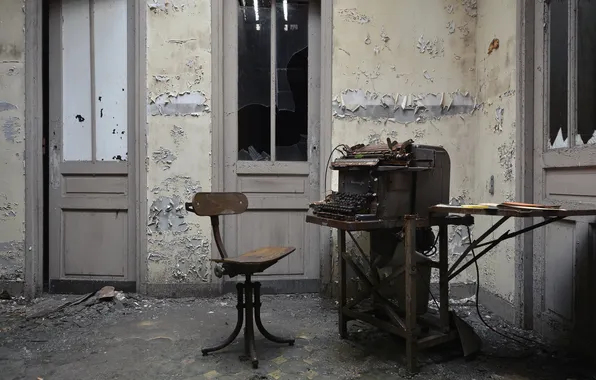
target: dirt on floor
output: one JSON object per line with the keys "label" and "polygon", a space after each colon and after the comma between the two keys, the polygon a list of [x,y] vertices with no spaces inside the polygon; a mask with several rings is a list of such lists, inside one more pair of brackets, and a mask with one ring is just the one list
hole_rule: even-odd
{"label": "dirt on floor", "polygon": [[404,351],[403,341],[358,322],[349,322],[350,339],[343,340],[338,337],[336,304],[315,295],[289,295],[263,296],[262,318],[266,328],[274,334],[296,337],[296,344],[292,347],[268,342],[257,333],[257,352],[260,363],[259,369],[253,370],[249,362],[238,360],[243,351],[242,335],[228,348],[205,357],[201,356],[200,348],[221,342],[233,330],[237,315],[235,299],[230,295],[209,299],[159,299],[115,292],[100,300],[97,295],[81,296],[45,296],[30,302],[20,299],[0,300],[0,379],[86,380],[101,379],[397,379],[596,379],[596,373],[572,358],[541,348],[528,333],[516,330],[484,311],[485,320],[500,331],[514,332],[533,341],[523,340],[529,347],[514,343],[489,330],[477,317],[475,308],[460,302],[454,306],[455,311],[473,326],[484,342],[483,351],[473,359],[464,359],[457,343],[421,352],[419,360],[422,369],[418,375],[409,376],[403,365]]}

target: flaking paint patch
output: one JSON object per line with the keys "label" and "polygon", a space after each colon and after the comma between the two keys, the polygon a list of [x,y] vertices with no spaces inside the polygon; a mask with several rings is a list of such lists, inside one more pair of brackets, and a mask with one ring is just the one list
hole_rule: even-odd
{"label": "flaking paint patch", "polygon": [[370,22],[370,18],[366,15],[359,13],[356,8],[346,8],[344,9],[340,9],[338,12],[339,15],[344,21],[357,23],[362,24],[366,24]]}
{"label": "flaking paint patch", "polygon": [[459,91],[448,93],[404,94],[380,94],[362,90],[349,89],[344,91],[333,99],[333,113],[336,118],[356,117],[365,119],[384,120],[401,123],[423,122],[429,119],[473,113],[477,105],[475,98],[468,93],[463,93]]}
{"label": "flaking paint patch", "polygon": [[169,13],[170,10],[177,11],[183,11],[186,5],[177,5],[174,1],[170,0],[149,0],[147,4],[150,10],[156,13],[158,12]]}
{"label": "flaking paint patch", "polygon": [[6,141],[13,143],[20,142],[19,138],[21,130],[19,121],[20,121],[18,117],[9,117],[4,123],[2,127],[4,136]]}
{"label": "flaking paint patch", "polygon": [[177,196],[168,197],[162,196],[156,199],[150,206],[148,222],[148,231],[149,235],[158,234],[162,234],[165,232],[170,232],[175,233],[186,232],[189,228],[184,217],[188,214],[184,207],[184,202]]}
{"label": "flaking paint patch", "polygon": [[185,132],[183,128],[179,126],[175,125],[173,125],[170,131],[170,135],[173,139],[174,142],[176,146],[179,146],[182,141],[186,138]]}
{"label": "flaking paint patch", "polygon": [[503,177],[504,181],[509,182],[513,180],[513,173],[515,154],[515,146],[513,141],[509,141],[511,142],[505,143],[498,147],[499,164],[503,169]]}
{"label": "flaking paint patch", "polygon": [[172,164],[177,158],[175,154],[169,150],[162,147],[152,153],[152,157],[155,162],[162,167],[163,170],[171,169],[170,168]]}
{"label": "flaking paint patch", "polygon": [[201,233],[193,233],[193,237],[180,235],[167,238],[160,236],[156,238],[150,237],[149,242],[151,248],[147,256],[148,264],[150,265],[152,274],[152,282],[166,283],[172,280],[179,283],[210,282],[211,264],[210,260],[211,252],[210,240]]}
{"label": "flaking paint patch", "polygon": [[477,17],[478,12],[477,7],[477,0],[462,0],[461,2],[466,14],[470,17]]}
{"label": "flaking paint patch", "polygon": [[[15,210],[15,208],[19,205],[16,203],[5,201],[4,203],[0,205],[0,220],[2,221],[6,221],[6,220],[15,218],[17,214]],[[4,198],[6,198],[5,195]],[[0,249],[1,251],[1,246]]]}
{"label": "flaking paint patch", "polygon": [[497,107],[495,111],[495,116],[496,124],[493,130],[497,133],[499,133],[503,131],[503,127],[504,109],[501,107]]}
{"label": "flaking paint patch", "polygon": [[444,40],[437,38],[432,39],[434,40],[429,40],[425,39],[424,35],[421,35],[417,42],[416,47],[421,54],[427,54],[431,56],[431,58],[439,57],[444,55]]}
{"label": "flaking paint patch", "polygon": [[188,176],[174,176],[168,178],[162,182],[159,186],[154,187],[152,190],[153,194],[182,194],[182,195],[186,201],[190,201],[192,197],[197,192],[203,191],[199,182],[194,180]]}
{"label": "flaking paint patch", "polygon": [[0,242],[0,280],[15,281],[23,281],[24,259],[24,243],[21,241],[11,241],[9,242]]}
{"label": "flaking paint patch", "polygon": [[1,101],[0,102],[0,112],[10,111],[11,110],[15,110],[19,108],[17,106],[7,102]]}
{"label": "flaking paint patch", "polygon": [[205,94],[199,91],[187,91],[181,93],[171,92],[159,95],[154,99],[150,99],[149,111],[152,116],[160,115],[167,116],[199,116],[210,111]]}

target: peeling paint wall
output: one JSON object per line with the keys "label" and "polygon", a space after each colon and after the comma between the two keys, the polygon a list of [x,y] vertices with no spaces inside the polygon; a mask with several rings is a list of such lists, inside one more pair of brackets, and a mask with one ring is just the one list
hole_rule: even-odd
{"label": "peeling paint wall", "polygon": [[148,221],[148,248],[147,253],[148,283],[155,284],[192,283],[210,282],[211,277],[210,255],[211,235],[209,219],[188,215],[183,206],[198,191],[209,191],[211,187],[211,115],[209,111],[211,84],[211,57],[210,0],[151,1],[147,3],[148,9],[148,58],[147,69],[148,97],[147,101],[148,123],[147,129]]}
{"label": "peeling paint wall", "polygon": [[[477,9],[473,1],[452,0],[430,1],[424,7],[418,2],[399,2],[384,0],[366,2],[355,0],[334,0],[334,24],[333,81],[334,106],[332,146],[342,143],[351,144],[384,141],[388,136],[401,142],[411,138],[418,143],[444,146],[451,157],[451,203],[469,202],[475,185],[474,135],[469,132],[478,127],[478,92],[476,66],[476,48]],[[451,262],[462,252],[467,242],[467,230],[453,227],[450,232]],[[470,271],[466,271],[455,281],[468,282],[475,280]],[[334,172],[333,187],[337,189],[337,177]]]}
{"label": "peeling paint wall", "polygon": [[4,281],[23,281],[24,261],[24,192],[25,187],[24,166],[24,125],[25,117],[24,110],[25,100],[24,96],[25,80],[24,62],[25,56],[25,29],[24,1],[9,1],[3,2],[0,14],[0,166],[1,170],[0,181],[0,283]]}
{"label": "peeling paint wall", "polygon": [[[354,0],[335,0],[334,19],[333,86],[333,147],[339,143],[380,142],[389,137],[402,141],[412,138],[418,143],[443,145],[451,156],[451,204],[515,200],[515,91],[516,77],[515,44],[516,16],[515,1],[467,0],[452,0],[434,1],[423,7],[418,2],[400,3],[399,7],[392,1],[365,2]],[[479,262],[481,287],[512,304],[515,284],[514,244],[512,240],[501,245]],[[449,245],[451,263],[462,253],[469,241],[466,227],[451,227]],[[486,217],[477,217],[471,233],[485,231],[495,220]],[[453,282],[470,283],[477,281],[473,265]],[[507,223],[494,234],[513,228],[513,223]],[[337,178],[334,174],[333,187],[337,186]]]}
{"label": "peeling paint wall", "polygon": [[[476,60],[478,102],[483,105],[477,114],[477,126],[473,131],[477,145],[475,149],[474,187],[470,193],[473,201],[499,202],[515,200],[515,175],[516,61],[516,0],[497,1],[477,0],[478,20],[476,34],[477,55]],[[487,291],[496,295],[512,304],[515,285],[515,260],[514,238],[499,245],[479,262],[481,285]],[[476,229],[481,232],[495,222],[497,218],[479,217],[476,220]],[[495,238],[509,229],[514,230],[514,222],[508,221],[494,233]],[[494,177],[494,189],[491,188],[491,176]]]}

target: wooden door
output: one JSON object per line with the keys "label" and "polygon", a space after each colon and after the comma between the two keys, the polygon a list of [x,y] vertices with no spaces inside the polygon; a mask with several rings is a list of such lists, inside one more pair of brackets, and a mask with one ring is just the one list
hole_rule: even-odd
{"label": "wooden door", "polygon": [[296,251],[265,272],[261,279],[276,281],[268,284],[280,291],[318,291],[319,267],[319,234],[317,228],[304,222],[309,203],[319,197],[319,154],[318,150],[320,125],[320,2],[293,0],[234,0],[224,2],[224,136],[225,163],[224,178],[226,191],[240,191],[247,195],[249,202],[248,212],[237,216],[225,217],[224,226],[225,242],[233,256],[262,246],[275,245],[294,246]]}
{"label": "wooden door", "polygon": [[[536,202],[561,205],[565,208],[596,207],[596,112],[596,7],[596,3],[588,0],[552,0],[537,2],[536,17],[536,39],[535,138],[534,185]],[[595,282],[594,254],[595,242],[594,217],[580,217],[562,221],[537,230],[534,237],[534,283],[535,327],[548,336],[578,343],[589,342],[588,334],[594,337],[593,319],[596,315],[592,301]]]}
{"label": "wooden door", "polygon": [[134,181],[131,173],[134,144],[134,95],[134,80],[132,37],[134,0],[59,0],[50,2],[49,49],[50,136],[48,145],[50,174],[49,227],[49,274],[51,291],[86,291],[104,281],[122,288],[134,290],[136,277],[134,225]]}

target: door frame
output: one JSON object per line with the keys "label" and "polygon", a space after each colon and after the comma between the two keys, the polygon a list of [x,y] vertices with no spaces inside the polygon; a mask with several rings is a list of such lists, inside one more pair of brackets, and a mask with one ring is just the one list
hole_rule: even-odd
{"label": "door frame", "polygon": [[[212,0],[211,4],[212,78],[212,135],[212,191],[223,191],[224,187],[225,165],[224,138],[224,83],[223,79],[224,73],[223,61],[224,45],[224,15],[223,2],[219,0]],[[333,45],[333,1],[321,0],[321,23],[320,27],[321,41],[320,95],[321,99],[320,116],[319,140],[320,180],[320,198],[324,198],[325,190],[331,187],[331,176],[325,177],[325,164],[332,150],[332,67]],[[325,290],[331,282],[331,230],[327,228],[322,228],[319,238],[320,256],[320,285]],[[216,248],[212,245],[211,258],[219,258],[219,254]],[[223,279],[214,279],[213,282],[223,288]]]}
{"label": "door frame", "polygon": [[[534,203],[534,122],[537,104],[535,99],[534,92],[535,75],[539,69],[535,63],[535,20],[536,0],[516,0],[516,15],[517,52],[516,69],[517,73],[516,90],[516,138],[515,189],[517,202]],[[526,233],[515,238],[515,248],[518,253],[515,257],[515,279],[514,306],[515,324],[525,329],[533,329],[534,309],[534,286],[533,233]],[[514,227],[518,230],[531,226],[533,221],[529,218],[516,218]]]}
{"label": "door frame", "polygon": [[[43,181],[39,181],[43,173],[42,139],[43,135],[43,32],[43,0],[26,0],[25,6],[25,183],[25,294],[29,297],[34,297],[40,294],[43,288],[43,264],[44,260],[43,217]],[[129,191],[129,209],[134,210],[135,224],[135,234],[136,288],[137,292],[143,293],[146,287],[147,271],[143,253],[146,249],[147,202],[146,191],[147,175],[145,167],[146,147],[146,125],[147,121],[146,102],[146,48],[147,8],[143,0],[133,0],[135,32],[133,36],[129,36],[134,45],[134,79],[135,97],[133,130],[135,135],[134,167],[129,169],[129,188],[134,186],[134,191]]]}

